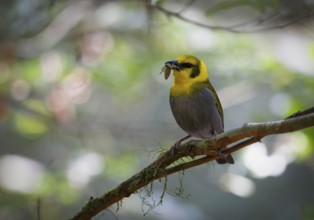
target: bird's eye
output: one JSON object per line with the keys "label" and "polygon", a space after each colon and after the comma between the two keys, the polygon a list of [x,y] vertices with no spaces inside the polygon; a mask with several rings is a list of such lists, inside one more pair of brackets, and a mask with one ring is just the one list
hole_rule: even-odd
{"label": "bird's eye", "polygon": [[194,66],[193,64],[189,63],[183,63],[179,65],[182,67],[180,68],[190,68]]}

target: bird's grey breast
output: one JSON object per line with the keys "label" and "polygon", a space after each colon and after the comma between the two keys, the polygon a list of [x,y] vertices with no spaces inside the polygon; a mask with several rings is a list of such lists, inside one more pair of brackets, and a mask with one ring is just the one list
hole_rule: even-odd
{"label": "bird's grey breast", "polygon": [[223,124],[222,119],[215,103],[215,97],[207,87],[202,89],[198,92],[192,95],[188,96],[170,96],[170,103],[171,109],[175,119],[178,124],[184,131],[193,136],[204,139],[223,132]]}

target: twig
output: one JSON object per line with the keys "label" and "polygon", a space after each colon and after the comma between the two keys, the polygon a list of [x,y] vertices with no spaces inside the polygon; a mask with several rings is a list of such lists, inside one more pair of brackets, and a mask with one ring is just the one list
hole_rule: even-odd
{"label": "twig", "polygon": [[177,12],[173,12],[166,9],[157,5],[156,4],[155,8],[160,11],[170,16],[175,17],[186,22],[199,26],[205,28],[213,30],[224,30],[235,33],[240,33],[240,32],[232,28],[225,27],[221,26],[210,25],[206,24],[191,20],[183,16],[179,13]]}
{"label": "twig", "polygon": [[201,27],[206,28],[212,30],[222,30],[227,31],[233,33],[256,33],[260,32],[273,30],[278,29],[282,29],[292,25],[300,22],[311,16],[309,11],[306,12],[306,13],[299,17],[297,17],[291,20],[289,20],[284,23],[266,27],[262,27],[249,30],[242,30],[238,29],[249,24],[250,23],[254,23],[260,24],[268,20],[270,20],[274,18],[274,17],[278,15],[278,13],[271,14],[269,17],[263,18],[257,18],[253,20],[229,26],[227,26],[211,25],[198,22],[190,19],[181,15],[181,11],[177,12],[173,12],[157,5],[153,6],[158,10],[164,13],[169,16],[175,17],[181,20],[195,25]]}

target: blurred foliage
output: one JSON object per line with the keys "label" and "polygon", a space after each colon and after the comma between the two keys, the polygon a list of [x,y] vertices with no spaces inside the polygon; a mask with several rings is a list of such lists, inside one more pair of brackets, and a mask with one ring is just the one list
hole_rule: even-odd
{"label": "blurred foliage", "polygon": [[[12,1],[5,0],[0,3],[0,154],[0,219],[36,219],[39,204],[45,219],[63,219],[74,214],[89,197],[99,195],[135,173],[154,159],[148,156],[152,150],[161,147],[167,148],[185,134],[176,125],[171,115],[168,104],[168,94],[171,83],[159,75],[164,62],[183,54],[193,54],[203,59],[207,64],[211,81],[217,89],[225,110],[226,130],[240,126],[248,121],[267,121],[281,119],[295,112],[312,106],[314,89],[313,70],[313,38],[307,37],[308,31],[300,32],[297,25],[289,29],[270,33],[232,34],[228,30],[216,32],[182,21],[154,8],[154,3],[171,11],[182,11],[183,16],[204,22],[242,22],[243,17],[252,21],[252,10],[246,14],[241,12],[237,19],[234,13],[218,21],[210,17],[246,5],[257,14],[291,7],[284,1],[249,1],[245,0],[229,1],[117,1],[16,0]],[[302,135],[275,137],[267,141],[268,155],[289,143],[292,147],[289,152],[278,156],[289,158],[287,165],[295,161],[313,169],[314,128],[299,131]],[[120,215],[125,219],[138,219],[142,216],[140,208],[127,203]],[[203,187],[192,187],[190,194],[200,198],[199,202],[194,201],[198,209],[208,206],[206,193],[198,193]],[[208,179],[204,172],[194,177],[184,176],[191,181],[198,178],[207,188]],[[254,179],[239,157],[237,163],[247,178]],[[308,208],[300,215],[307,219],[312,215],[312,208]],[[225,194],[220,190],[217,198],[226,202]],[[158,215],[144,218],[159,219]],[[288,47],[295,44],[300,50]],[[191,211],[185,218],[191,220]],[[205,216],[212,214],[204,209]],[[309,6],[309,1],[299,1]],[[190,210],[181,204],[182,210]],[[305,62],[294,63],[297,59]],[[307,25],[312,25],[310,18]]]}
{"label": "blurred foliage", "polygon": [[233,9],[240,6],[247,6],[252,8],[256,10],[261,12],[265,12],[268,8],[275,9],[279,8],[281,6],[281,2],[278,0],[257,1],[243,0],[234,0],[232,1],[222,1],[209,8],[206,13],[208,14],[206,15],[212,15],[219,12],[228,10],[229,9]]}
{"label": "blurred foliage", "polygon": [[310,207],[306,207],[305,210],[304,215],[302,219],[303,220],[310,220],[314,218],[314,207],[312,206]]}

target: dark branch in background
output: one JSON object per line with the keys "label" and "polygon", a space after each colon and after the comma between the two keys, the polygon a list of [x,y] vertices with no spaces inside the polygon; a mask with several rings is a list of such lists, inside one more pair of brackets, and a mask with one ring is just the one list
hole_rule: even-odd
{"label": "dark branch in background", "polygon": [[[313,107],[306,110],[295,113],[283,120],[263,123],[250,123],[246,124],[241,127],[225,132],[205,141],[190,141],[180,147],[174,156],[170,150],[160,155],[154,162],[153,162],[141,171],[122,183],[99,198],[91,198],[78,214],[71,219],[74,220],[86,220],[91,218],[112,205],[119,202],[124,198],[128,197],[133,193],[156,180],[166,177],[171,174],[191,168],[214,160],[219,158],[218,150],[228,146],[229,148],[222,152],[226,154],[229,154],[256,142],[269,135],[285,133],[295,131],[314,126],[314,107]],[[193,158],[198,155],[200,158],[188,162],[184,162],[178,165],[172,165],[178,161],[185,157],[189,157]]]}
{"label": "dark branch in background", "polygon": [[[200,27],[206,28],[212,30],[221,30],[230,32],[235,33],[253,33],[285,28],[293,25],[302,21],[312,18],[313,10],[311,7],[307,7],[307,5],[302,5],[303,11],[296,11],[294,15],[289,18],[285,10],[292,10],[293,6],[292,4],[285,7],[283,6],[278,9],[274,9],[273,11],[265,13],[254,19],[249,20],[241,23],[229,26],[223,26],[206,24],[195,21],[182,15],[183,11],[187,10],[187,7],[192,5],[195,1],[190,1],[181,11],[175,12],[168,10],[158,5],[153,5],[154,8],[162,12],[168,16],[174,17],[186,22],[193,24]],[[268,24],[271,22],[276,24]]]}
{"label": "dark branch in background", "polygon": [[180,11],[176,13],[179,14],[180,14],[184,12],[185,11],[194,4],[195,0],[189,0],[191,1],[187,1],[189,2],[183,6],[181,10],[178,10]]}
{"label": "dark branch in background", "polygon": [[180,12],[173,12],[157,5],[153,7],[157,8],[156,9],[164,13],[168,16],[171,16],[177,18],[181,20],[195,25],[201,27],[213,30],[223,30],[235,33],[239,33],[241,32],[236,30],[231,27],[227,27],[211,25],[206,24],[191,20],[190,19],[185,17],[180,14]]}

